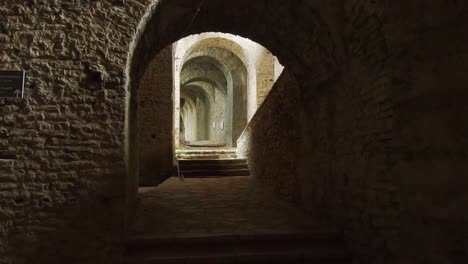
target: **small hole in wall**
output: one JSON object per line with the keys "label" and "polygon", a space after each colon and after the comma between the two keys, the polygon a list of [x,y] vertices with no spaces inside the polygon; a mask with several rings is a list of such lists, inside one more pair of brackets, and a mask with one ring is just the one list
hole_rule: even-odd
{"label": "small hole in wall", "polygon": [[155,133],[154,135],[153,133],[151,136],[152,139],[155,139],[156,137]]}
{"label": "small hole in wall", "polygon": [[25,199],[23,198],[17,198],[19,199],[15,199],[14,201],[16,205],[20,205],[24,203],[25,201]]}

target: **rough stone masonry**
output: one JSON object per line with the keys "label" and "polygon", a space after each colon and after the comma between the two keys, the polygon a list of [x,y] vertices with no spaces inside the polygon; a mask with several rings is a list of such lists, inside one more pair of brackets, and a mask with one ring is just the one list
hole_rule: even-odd
{"label": "rough stone masonry", "polygon": [[[344,231],[359,263],[466,263],[468,258],[467,161],[468,138],[466,72],[468,57],[468,2],[437,0],[387,1],[355,0],[304,1],[216,1],[162,0],[158,2],[139,0],[24,1],[4,0],[0,5],[0,70],[27,70],[26,95],[24,99],[0,98],[0,263],[118,263],[121,253],[121,242],[135,199],[138,170],[132,138],[137,121],[132,113],[139,84],[149,64],[164,47],[191,34],[206,32],[222,32],[241,35],[263,45],[276,55],[295,81],[285,83],[286,88],[271,93],[284,99],[284,109],[291,109],[287,85],[296,85],[298,114],[290,117],[299,131],[291,134],[301,143],[292,166],[297,168],[297,183],[279,191],[308,210]],[[267,124],[289,124],[283,120],[271,122],[272,117],[259,111],[252,119],[252,136],[268,129]],[[283,140],[290,140],[270,133],[263,141],[281,140],[276,146],[288,146]],[[278,186],[291,181],[268,175],[270,184]],[[264,163],[258,156],[254,142],[248,160]],[[269,158],[273,167],[280,151],[275,150]],[[267,96],[264,106],[271,100],[282,103],[278,98]]]}

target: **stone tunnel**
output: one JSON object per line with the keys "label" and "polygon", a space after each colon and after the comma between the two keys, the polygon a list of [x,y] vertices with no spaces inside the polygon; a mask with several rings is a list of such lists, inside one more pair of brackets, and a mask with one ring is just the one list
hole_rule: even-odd
{"label": "stone tunnel", "polygon": [[[182,263],[320,263],[318,259],[332,263],[468,263],[468,118],[468,74],[468,2],[453,0],[371,1],[367,0],[321,1],[308,0],[232,1],[200,0],[87,0],[21,1],[5,0],[0,5],[0,263],[165,263],[170,259]],[[181,175],[181,167],[219,169],[220,163],[246,175],[200,178]],[[210,156],[211,163],[195,163],[179,158],[184,153]],[[228,253],[230,244],[236,246],[235,254]],[[213,158],[209,155],[227,155],[227,159]],[[186,251],[175,252],[170,245]],[[277,234],[280,229],[293,233]]]}

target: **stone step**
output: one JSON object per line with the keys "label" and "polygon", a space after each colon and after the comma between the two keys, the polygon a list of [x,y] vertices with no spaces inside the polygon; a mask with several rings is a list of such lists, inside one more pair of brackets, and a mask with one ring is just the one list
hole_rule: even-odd
{"label": "stone step", "polygon": [[334,232],[315,232],[313,233],[246,235],[232,235],[164,238],[154,237],[146,237],[132,238],[126,241],[125,246],[126,250],[124,263],[240,263],[333,263],[338,264],[351,263],[349,253],[345,249],[341,234]]}
{"label": "stone step", "polygon": [[196,153],[237,153],[237,150],[235,149],[188,149],[186,150],[179,150],[178,153],[189,153],[187,154]]}
{"label": "stone step", "polygon": [[221,164],[225,164],[223,165],[232,164],[246,164],[248,160],[244,159],[226,159],[222,160],[216,159],[209,159],[207,160],[179,160],[179,164],[180,166],[191,165],[202,165]]}
{"label": "stone step", "polygon": [[219,244],[226,246],[235,245],[248,247],[249,244],[259,245],[284,244],[290,245],[296,243],[312,245],[333,245],[342,243],[342,235],[339,231],[327,230],[322,230],[301,232],[293,231],[286,233],[273,233],[241,234],[200,235],[170,236],[146,235],[131,237],[125,240],[125,250],[136,251],[157,248],[174,248],[179,246],[184,247],[200,247],[215,246]]}
{"label": "stone step", "polygon": [[178,153],[177,156],[188,156],[205,155],[237,155],[237,153],[233,152],[235,153],[230,153],[214,152],[209,152],[197,153],[193,152],[195,153]]}
{"label": "stone step", "polygon": [[187,178],[206,177],[212,177],[233,176],[250,176],[250,171],[247,169],[236,169],[232,170],[182,170],[180,171],[181,175],[182,175]]}
{"label": "stone step", "polygon": [[214,147],[219,148],[226,147],[226,144],[219,143],[214,143],[196,142],[187,142],[183,145],[190,147],[208,147],[212,148]]}
{"label": "stone step", "polygon": [[182,171],[203,170],[225,170],[244,169],[248,169],[248,165],[246,163],[222,164],[224,163],[212,164],[199,164],[195,163],[193,164],[185,164],[180,166],[180,170]]}
{"label": "stone step", "polygon": [[225,159],[236,159],[238,155],[234,154],[205,154],[201,155],[199,154],[193,155],[189,155],[183,154],[185,155],[179,155],[176,157],[180,160],[202,160],[200,159],[206,160]]}
{"label": "stone step", "polygon": [[215,177],[238,176],[250,176],[250,172],[247,163],[246,159],[202,159],[198,158],[194,159],[179,160],[179,170],[181,175],[188,178]]}
{"label": "stone step", "polygon": [[176,155],[177,158],[183,160],[204,159],[204,160],[209,159],[233,159],[237,158],[237,154],[236,149],[195,149],[191,150],[180,150]]}
{"label": "stone step", "polygon": [[188,156],[221,156],[237,156],[237,154],[235,153],[183,153],[176,155],[177,157]]}
{"label": "stone step", "polygon": [[309,264],[313,263],[318,264],[348,264],[352,263],[349,255],[340,250],[324,250],[302,249],[293,249],[281,250],[276,248],[269,251],[254,252],[218,251],[215,253],[206,252],[197,254],[170,254],[151,255],[140,257],[128,257],[124,258],[124,264],[194,264],[229,264],[259,264],[263,263],[274,264]]}

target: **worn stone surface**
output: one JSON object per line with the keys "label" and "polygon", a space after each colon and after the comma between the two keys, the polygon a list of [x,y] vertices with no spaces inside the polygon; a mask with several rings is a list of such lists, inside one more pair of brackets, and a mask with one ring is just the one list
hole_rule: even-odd
{"label": "worn stone surface", "polygon": [[[251,172],[256,178],[266,183],[273,188],[276,193],[291,202],[298,204],[301,199],[301,193],[299,190],[299,186],[297,166],[298,153],[297,151],[300,147],[299,137],[301,128],[297,118],[300,114],[299,97],[299,88],[297,82],[286,69],[276,83],[273,91],[269,94],[268,98],[260,108],[241,136],[238,141],[238,155],[243,158],[247,158]],[[287,96],[288,100],[283,100]]]}
{"label": "worn stone surface", "polygon": [[134,223],[129,231],[129,236],[139,236],[150,235],[166,237],[175,236],[205,235],[236,235],[299,232],[318,230],[319,226],[311,216],[307,216],[299,209],[275,197],[269,188],[260,187],[261,182],[256,181],[250,177],[234,177],[187,179],[181,181],[177,178],[172,178],[157,187],[141,188],[140,193],[141,198]]}
{"label": "worn stone surface", "polygon": [[173,89],[172,54],[172,45],[169,45],[158,54],[148,68],[146,73],[140,83],[138,94],[138,118],[139,126],[138,130],[139,168],[139,178],[140,186],[155,186],[173,174],[173,161],[172,154],[174,150],[172,141],[173,133],[172,129],[173,125],[172,120],[173,106],[172,93]]}
{"label": "worn stone surface", "polygon": [[[399,195],[398,199],[401,210],[401,225],[398,231],[402,242],[400,249],[404,258],[419,262],[442,263],[463,263],[468,261],[468,217],[466,187],[468,183],[467,149],[468,149],[467,116],[460,113],[467,113],[468,92],[466,88],[467,78],[465,72],[467,60],[468,22],[465,15],[468,10],[468,3],[460,1],[416,1],[410,4],[401,6],[391,5],[384,16],[385,30],[388,36],[388,46],[392,53],[392,57],[389,62],[393,70],[390,88],[394,95],[394,115],[392,165],[388,175],[394,177]],[[424,13],[433,15],[423,15],[419,13],[420,8],[425,9]]]}
{"label": "worn stone surface", "polygon": [[109,1],[36,1],[22,2],[7,0],[0,3],[0,70],[27,70],[25,100],[0,99],[0,127],[6,131],[7,139],[0,135],[0,145],[16,152],[14,161],[0,162],[0,174],[9,180],[0,180],[0,227],[0,263],[87,263],[92,262],[113,263],[120,255],[111,248],[118,248],[121,233],[123,196],[121,191],[125,172],[125,164],[123,159],[125,107],[125,69],[129,45],[134,35],[135,29],[145,10],[146,1],[126,1],[126,5],[116,5]]}
{"label": "worn stone surface", "polygon": [[[371,5],[366,1],[349,1],[344,10],[348,22],[342,30],[349,60],[343,74],[313,89],[308,85],[301,88],[300,154],[293,166],[299,170],[299,188],[293,192],[301,193],[304,208],[344,228],[362,263],[461,263],[467,260],[466,232],[467,220],[466,210],[461,210],[467,198],[457,186],[466,186],[466,165],[466,156],[463,150],[466,141],[459,131],[464,131],[464,123],[454,111],[464,111],[461,103],[455,98],[467,98],[466,91],[459,90],[465,79],[457,74],[465,52],[458,45],[467,41],[460,32],[466,31],[466,22],[456,21],[456,9],[465,10],[465,4],[434,2],[426,5],[426,12],[438,15],[425,17],[417,4],[401,5],[392,2],[390,9],[384,11],[383,6]],[[288,141],[266,132],[277,122],[276,117],[261,114],[288,105],[286,101],[279,106],[268,102],[278,100],[269,96],[264,104],[272,107],[260,109],[250,125],[264,129],[252,133],[268,135],[262,142]],[[252,163],[263,161],[265,147],[254,143],[247,152]],[[271,155],[274,164],[281,163],[282,155]],[[447,46],[451,50],[458,50],[456,60],[446,51]],[[279,188],[286,186],[280,179],[272,183]],[[445,31],[448,24],[453,25],[453,30]],[[277,97],[290,97],[286,91]],[[404,24],[416,23],[407,29]],[[274,146],[267,153],[275,153]]]}
{"label": "worn stone surface", "polygon": [[275,57],[268,50],[264,50],[259,57],[257,64],[257,71],[256,69],[257,77],[256,83],[257,93],[257,107],[260,107],[269,93],[275,82],[276,81],[275,76]]}

